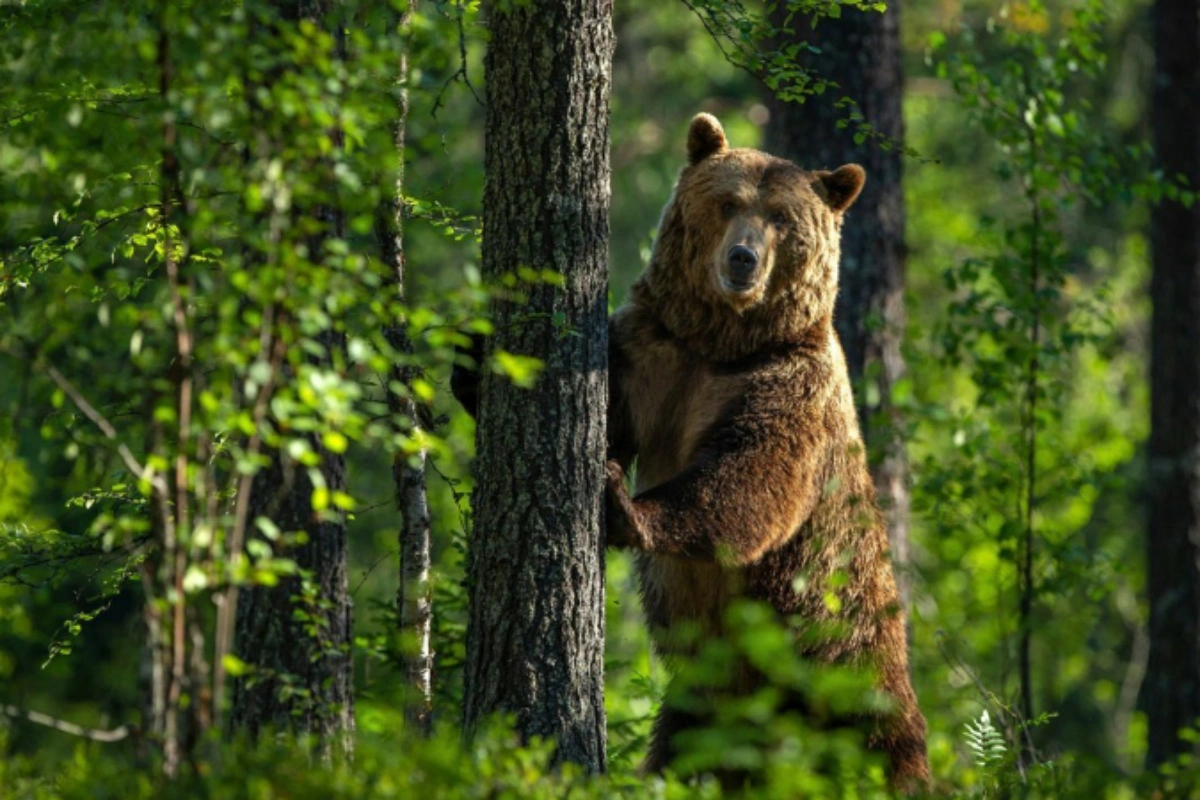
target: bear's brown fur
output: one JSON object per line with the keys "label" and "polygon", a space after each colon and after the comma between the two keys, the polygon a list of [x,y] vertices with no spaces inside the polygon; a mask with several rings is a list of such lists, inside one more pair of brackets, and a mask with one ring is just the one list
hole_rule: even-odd
{"label": "bear's brown fur", "polygon": [[[637,549],[644,607],[660,650],[672,654],[671,630],[696,626],[707,636],[721,636],[725,609],[739,596],[765,602],[792,620],[841,623],[842,633],[796,644],[807,659],[873,667],[881,689],[894,699],[894,713],[870,721],[869,744],[889,756],[893,784],[913,788],[928,781],[924,725],[909,678],[904,620],[888,554],[888,538],[866,462],[844,357],[831,323],[838,276],[842,214],[859,194],[865,175],[855,164],[830,172],[812,172],[753,149],[730,149],[718,120],[702,113],[693,120],[688,137],[688,163],[663,214],[651,262],[611,321],[608,517],[609,544]],[[697,721],[666,706],[656,724],[646,769],[661,770],[672,759],[672,737]],[[827,578],[840,570],[848,576],[837,615],[826,604]],[[636,495],[630,498],[623,479],[636,455]]]}

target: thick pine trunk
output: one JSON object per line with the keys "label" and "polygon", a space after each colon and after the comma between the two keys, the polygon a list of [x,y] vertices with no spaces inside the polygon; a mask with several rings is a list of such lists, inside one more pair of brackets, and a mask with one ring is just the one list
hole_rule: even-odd
{"label": "thick pine trunk", "polygon": [[[897,144],[903,140],[901,49],[899,35],[899,3],[891,2],[885,14],[843,8],[841,18],[822,20],[814,31],[800,14],[792,20],[792,37],[821,47],[821,54],[802,58],[801,63],[839,85],[801,105],[770,99],[770,119],[766,133],[766,150],[810,169],[833,169],[845,163],[858,163],[866,169],[867,182],[853,209],[847,214],[843,232],[840,289],[834,319],[852,379],[861,390],[859,408],[864,437],[873,452],[872,472],[888,521],[893,560],[904,601],[908,601],[909,510],[908,468],[899,419],[891,402],[891,391],[906,371],[900,350],[906,321],[903,299],[905,276],[905,216],[902,182],[902,156],[896,147],[885,151],[877,141],[854,142],[854,125],[840,130],[836,124],[848,114],[833,103],[844,95],[856,101],[866,120],[880,133]],[[775,23],[782,26],[782,14]]]}
{"label": "thick pine trunk", "polygon": [[[1149,724],[1148,766],[1155,766],[1191,746],[1177,737],[1180,728],[1195,724],[1200,715],[1200,204],[1188,209],[1178,202],[1166,199],[1152,210],[1153,271],[1151,289],[1153,306],[1151,348],[1151,426],[1147,491],[1148,513],[1148,572],[1150,655],[1142,694]],[[1200,3],[1195,0],[1156,0],[1153,11],[1156,64],[1153,89],[1153,123],[1157,156],[1166,176],[1185,175],[1192,189],[1200,187],[1200,41]]]}
{"label": "thick pine trunk", "polygon": [[545,366],[533,389],[522,389],[486,370],[479,401],[474,525],[468,569],[471,603],[467,640],[464,721],[468,733],[493,712],[514,713],[522,735],[554,737],[559,757],[597,773],[605,768],[606,731],[603,698],[604,591],[602,506],[607,388],[607,250],[609,231],[609,96],[613,42],[610,0],[539,1],[523,5],[494,3],[489,10],[490,43],[486,59],[487,93],[483,263],[491,282],[525,267],[562,274],[564,286],[543,283],[522,288],[526,301],[497,302],[491,348],[539,358]]}
{"label": "thick pine trunk", "polygon": [[[269,518],[282,533],[305,532],[308,541],[282,553],[293,559],[304,577],[287,577],[273,586],[257,585],[241,593],[236,612],[234,653],[252,668],[252,673],[234,683],[230,717],[230,728],[247,732],[253,739],[266,729],[311,736],[325,755],[353,752],[354,711],[352,688],[352,605],[348,589],[346,521],[341,511],[321,519],[312,504],[313,486],[306,469],[280,452],[271,452],[271,464],[254,476],[247,519]],[[319,25],[332,25],[335,0],[275,0],[265,4],[280,19],[291,22],[307,19]],[[304,214],[319,221],[320,233],[307,237],[307,251],[319,259],[327,236],[344,237],[342,214],[337,208],[312,204],[292,210],[297,220]],[[345,461],[312,441],[313,450],[320,455],[320,473],[331,496],[345,491]],[[320,340],[331,351],[343,344],[332,332]],[[319,162],[313,168],[330,174],[332,164]],[[269,26],[255,27],[262,36],[274,35]],[[278,152],[256,154],[256,158],[278,157]],[[334,144],[340,144],[340,133],[333,131]],[[332,173],[323,179],[333,185]]]}

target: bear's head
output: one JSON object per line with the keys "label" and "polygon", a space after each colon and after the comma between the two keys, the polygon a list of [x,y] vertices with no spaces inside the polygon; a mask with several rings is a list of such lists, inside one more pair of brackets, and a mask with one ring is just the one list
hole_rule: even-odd
{"label": "bear's head", "polygon": [[866,176],[861,167],[851,164],[831,171],[806,171],[789,162],[752,149],[730,149],[718,119],[702,113],[691,122],[687,143],[688,163],[663,214],[651,264],[636,291],[652,303],[670,332],[696,349],[719,358],[739,358],[767,344],[784,344],[811,337],[813,329],[829,327],[837,290],[842,216],[859,194]]}

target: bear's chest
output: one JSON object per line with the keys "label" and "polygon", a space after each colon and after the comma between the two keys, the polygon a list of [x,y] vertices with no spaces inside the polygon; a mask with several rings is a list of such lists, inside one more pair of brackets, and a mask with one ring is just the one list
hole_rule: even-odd
{"label": "bear's chest", "polygon": [[730,403],[744,388],[745,379],[739,376],[719,373],[706,364],[691,357],[671,342],[656,342],[635,357],[627,389],[637,448],[637,491],[641,492],[665,482],[683,470],[692,460],[706,433],[718,422]]}
{"label": "bear's chest", "polygon": [[[659,341],[641,349],[634,359],[626,387],[637,446],[636,492],[644,492],[669,480],[691,464],[706,435],[720,420],[731,402],[746,388],[746,377],[720,373],[669,342]],[[659,651],[665,654],[691,652],[689,643],[677,640],[671,631],[684,621],[696,624],[705,636],[719,633],[727,603],[741,592],[743,580],[741,570],[676,557],[642,554],[637,563],[644,609],[653,630]]]}

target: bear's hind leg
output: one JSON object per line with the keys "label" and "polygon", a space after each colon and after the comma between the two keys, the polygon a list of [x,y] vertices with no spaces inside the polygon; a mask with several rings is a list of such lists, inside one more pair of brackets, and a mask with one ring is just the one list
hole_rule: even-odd
{"label": "bear's hind leg", "polygon": [[664,701],[653,724],[647,756],[639,768],[639,775],[652,775],[662,773],[675,759],[679,752],[674,740],[679,733],[702,726],[704,722],[695,715],[670,705],[668,701]]}
{"label": "bear's hind leg", "polygon": [[931,778],[926,749],[925,719],[919,713],[911,711],[898,720],[892,720],[889,731],[871,745],[887,755],[890,763],[889,780],[892,787],[904,794],[916,793],[928,788]]}

